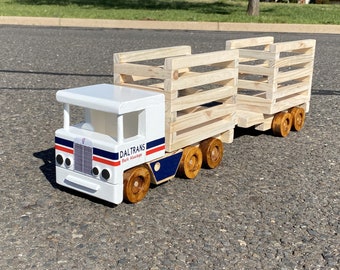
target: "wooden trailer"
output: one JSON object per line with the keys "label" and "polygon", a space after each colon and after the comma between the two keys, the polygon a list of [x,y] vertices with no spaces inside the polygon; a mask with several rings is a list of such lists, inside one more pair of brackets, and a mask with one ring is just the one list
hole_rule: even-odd
{"label": "wooden trailer", "polygon": [[239,49],[239,68],[238,91],[236,99],[237,107],[237,125],[246,128],[253,126],[258,130],[264,131],[272,128],[275,135],[286,137],[292,128],[298,131],[302,128],[305,118],[305,113],[309,111],[314,60],[315,48],[315,40],[311,39],[274,43],[274,37],[259,37],[254,38],[231,40],[226,42],[226,50]]}
{"label": "wooden trailer", "polygon": [[236,108],[235,99],[237,90],[238,70],[238,50],[227,50],[197,54],[191,54],[191,46],[177,46],[171,47],[119,53],[114,53],[114,84],[150,90],[165,93],[165,143],[167,152],[172,152],[193,145],[197,145],[204,140],[215,137],[224,142],[229,143],[233,142],[233,133],[236,122]]}

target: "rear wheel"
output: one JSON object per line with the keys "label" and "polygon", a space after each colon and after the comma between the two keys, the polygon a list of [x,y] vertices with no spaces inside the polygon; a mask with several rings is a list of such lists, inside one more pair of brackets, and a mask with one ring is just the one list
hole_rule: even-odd
{"label": "rear wheel", "polygon": [[291,129],[292,125],[293,119],[292,115],[288,112],[280,112],[275,115],[273,120],[272,123],[272,128],[274,135],[284,137],[286,137],[289,133]]}
{"label": "rear wheel", "polygon": [[189,147],[184,148],[178,170],[178,174],[183,177],[191,179],[196,177],[200,170],[202,165],[202,153],[201,148],[192,146],[187,146]]}
{"label": "rear wheel", "polygon": [[295,107],[291,109],[290,108],[289,113],[291,113],[293,118],[293,122],[292,126],[293,130],[298,131],[300,131],[304,125],[305,119],[305,111],[303,108],[299,107]]}
{"label": "rear wheel", "polygon": [[203,156],[203,166],[207,168],[212,169],[216,168],[220,163],[222,161],[223,155],[223,145],[222,141],[216,138],[210,138],[201,142],[200,146]]}
{"label": "rear wheel", "polygon": [[151,178],[149,170],[145,167],[143,166],[140,166],[130,169],[125,172],[124,173],[124,201],[128,202],[129,203],[136,203],[142,200],[146,195],[149,189],[150,185]]}

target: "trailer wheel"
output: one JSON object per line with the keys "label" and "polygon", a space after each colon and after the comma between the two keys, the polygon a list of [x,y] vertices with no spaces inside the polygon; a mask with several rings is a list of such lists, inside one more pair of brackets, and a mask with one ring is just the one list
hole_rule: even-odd
{"label": "trailer wheel", "polygon": [[216,138],[210,138],[201,142],[200,146],[203,156],[203,166],[207,168],[212,169],[216,168],[220,163],[222,161],[223,155],[223,144],[221,140]]}
{"label": "trailer wheel", "polygon": [[178,170],[178,174],[183,177],[191,179],[195,178],[199,172],[201,168],[202,164],[202,159],[203,159],[201,150],[199,147],[189,146],[185,148],[184,148]]}
{"label": "trailer wheel", "polygon": [[149,189],[150,185],[151,178],[149,170],[145,167],[143,166],[139,166],[128,170],[124,172],[124,189],[123,193],[124,197],[124,201],[128,202],[129,203],[136,203],[142,200],[146,195]]}
{"label": "trailer wheel", "polygon": [[272,122],[272,128],[274,135],[284,137],[286,137],[289,133],[291,129],[292,125],[293,119],[292,115],[288,112],[280,112],[275,115],[274,118]]}
{"label": "trailer wheel", "polygon": [[289,113],[291,113],[293,118],[293,122],[292,126],[293,130],[298,131],[300,131],[302,128],[304,124],[305,120],[305,111],[303,108],[299,107],[295,107],[291,109],[290,108]]}

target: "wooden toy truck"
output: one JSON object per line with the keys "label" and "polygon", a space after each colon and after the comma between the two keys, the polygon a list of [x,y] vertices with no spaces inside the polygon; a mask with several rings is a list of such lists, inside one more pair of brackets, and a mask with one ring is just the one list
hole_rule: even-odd
{"label": "wooden toy truck", "polygon": [[[191,55],[190,47],[182,46],[152,50],[115,54],[115,82],[120,85],[96,85],[57,91],[57,101],[64,103],[64,128],[57,130],[55,136],[56,164],[56,174],[57,184],[118,204],[123,200],[134,203],[143,199],[149,188],[150,183],[159,184],[174,177],[176,173],[187,178],[194,178],[198,173],[202,165],[213,169],[222,161],[223,150],[223,142],[231,142],[236,121],[236,106],[235,101],[238,73],[237,67],[238,51],[233,50]],[[84,122],[70,126],[70,105],[84,107]],[[144,65],[135,62],[156,59],[162,59],[163,63],[161,67]],[[148,90],[136,89],[137,85],[143,78],[153,82],[140,87]],[[135,63],[128,63],[132,59]]]}
{"label": "wooden toy truck", "polygon": [[[272,37],[228,41],[226,50],[192,55],[190,46],[180,46],[120,53],[114,54],[114,85],[97,85],[57,91],[57,100],[64,104],[64,127],[56,131],[55,139],[57,184],[62,185],[116,204],[121,203],[123,199],[128,202],[135,203],[143,199],[149,188],[150,183],[159,184],[173,178],[176,174],[186,178],[195,178],[201,167],[214,168],[220,164],[223,156],[223,143],[229,143],[233,141],[234,128],[236,124],[241,127],[255,126],[259,130],[273,129],[274,133],[281,136],[287,136],[292,126],[298,131],[302,128],[305,115],[309,108],[315,41],[307,40],[274,44]],[[70,125],[70,105],[84,107],[84,122],[74,125]]]}
{"label": "wooden toy truck", "polygon": [[239,49],[239,70],[238,91],[236,99],[237,107],[237,126],[246,128],[252,126],[261,131],[272,129],[274,134],[285,137],[287,136],[292,128],[297,131],[301,129],[305,120],[305,112],[309,111],[314,60],[315,48],[315,40],[303,40],[275,43],[273,37],[262,37],[258,38],[252,38],[226,41],[226,49]]}

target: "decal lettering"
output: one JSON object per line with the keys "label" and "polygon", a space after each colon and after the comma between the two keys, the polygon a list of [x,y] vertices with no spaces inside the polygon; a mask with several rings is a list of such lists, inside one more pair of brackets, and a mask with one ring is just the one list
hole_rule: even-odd
{"label": "decal lettering", "polygon": [[126,162],[130,160],[142,157],[142,153],[141,152],[145,151],[146,147],[146,145],[145,144],[141,144],[136,146],[131,146],[130,148],[123,150],[122,149],[119,153],[119,158],[123,161],[121,162]]}

